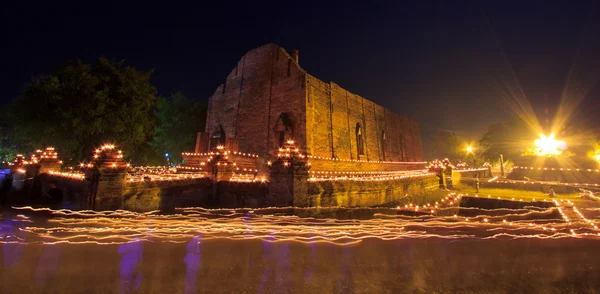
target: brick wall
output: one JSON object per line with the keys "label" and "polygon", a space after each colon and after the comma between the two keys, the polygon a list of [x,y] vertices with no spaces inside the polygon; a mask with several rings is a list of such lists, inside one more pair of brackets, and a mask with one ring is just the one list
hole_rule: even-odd
{"label": "brick wall", "polygon": [[[375,161],[423,161],[423,155],[419,128],[417,123],[405,116],[398,115],[360,96],[350,92],[333,83],[327,83],[307,74],[307,105],[306,109],[307,125],[307,150],[314,156],[345,159],[357,159]],[[364,149],[363,155],[358,155],[357,130],[357,124],[361,127]]]}
{"label": "brick wall", "polygon": [[211,182],[207,179],[195,179],[193,180],[170,182],[152,182],[130,183],[125,184],[122,197],[123,199],[122,209],[134,211],[169,210],[174,208],[189,207],[206,207],[211,205]]}
{"label": "brick wall", "polygon": [[228,76],[226,82],[218,88],[210,99],[207,118],[206,131],[210,136],[221,124],[227,138],[238,139],[240,151],[263,155],[276,153],[274,147],[278,147],[278,137],[274,128],[283,112],[291,119],[293,127],[293,137],[299,144],[304,145],[305,131],[305,80],[305,74],[284,49],[273,44],[269,44],[250,51],[244,55]]}

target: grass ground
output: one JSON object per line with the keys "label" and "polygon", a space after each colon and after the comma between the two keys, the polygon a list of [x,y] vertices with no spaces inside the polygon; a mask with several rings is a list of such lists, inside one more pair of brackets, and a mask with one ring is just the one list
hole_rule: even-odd
{"label": "grass ground", "polygon": [[[460,184],[455,186],[455,190],[456,192],[474,196],[476,194],[486,197],[490,195],[493,197],[500,197],[501,199],[512,200],[513,198],[516,200],[530,201],[548,200],[552,199],[549,195],[540,191],[521,190],[505,188],[480,188],[479,193],[476,193],[476,189],[474,187],[467,185]],[[576,206],[583,207],[600,207],[600,203],[594,201],[583,199],[581,197],[581,193],[576,193],[560,194],[556,193],[555,199],[559,199],[570,200],[574,202]]]}

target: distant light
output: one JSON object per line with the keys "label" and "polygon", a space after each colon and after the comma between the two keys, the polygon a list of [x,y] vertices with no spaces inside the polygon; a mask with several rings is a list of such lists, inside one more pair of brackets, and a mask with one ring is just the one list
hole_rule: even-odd
{"label": "distant light", "polygon": [[555,138],[555,134],[551,134],[548,136],[543,135],[545,134],[540,134],[540,138],[534,141],[536,147],[535,151],[538,156],[558,155],[562,153],[562,150],[566,149],[566,144],[564,141],[556,140]]}
{"label": "distant light", "polygon": [[165,157],[169,157],[169,153],[165,153]]}
{"label": "distant light", "polygon": [[473,152],[473,147],[470,145],[466,147],[466,151],[469,153]]}

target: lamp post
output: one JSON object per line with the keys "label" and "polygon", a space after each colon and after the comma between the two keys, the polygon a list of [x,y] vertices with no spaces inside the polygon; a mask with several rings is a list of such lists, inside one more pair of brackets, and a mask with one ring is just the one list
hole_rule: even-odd
{"label": "lamp post", "polygon": [[500,163],[501,173],[501,177],[504,178],[504,163],[503,156],[504,155],[500,154]]}

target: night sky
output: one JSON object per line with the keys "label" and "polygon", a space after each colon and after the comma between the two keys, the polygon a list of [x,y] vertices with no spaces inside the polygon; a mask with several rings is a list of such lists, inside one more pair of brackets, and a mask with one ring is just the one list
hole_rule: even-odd
{"label": "night sky", "polygon": [[162,96],[178,90],[194,99],[207,100],[245,52],[270,42],[300,51],[300,65],[311,74],[325,81],[332,81],[397,113],[408,115],[420,122],[425,139],[437,129],[452,130],[469,139],[477,139],[490,124],[512,116],[505,93],[517,90],[519,83],[535,110],[540,113],[546,108],[555,109],[567,82],[589,104],[600,98],[596,83],[600,75],[600,35],[597,3],[590,1],[424,1],[391,1],[386,5],[369,4],[364,1],[346,1],[333,3],[302,1],[280,1],[258,4],[253,1],[214,1],[210,4],[199,1],[182,4],[171,2],[124,4],[105,1],[90,4],[84,1],[65,3],[51,1],[4,4],[0,13],[2,66],[0,73],[0,102],[9,103],[32,77],[49,71],[68,60],[79,58],[90,63],[100,56],[121,60],[141,70],[155,69],[152,80]]}

